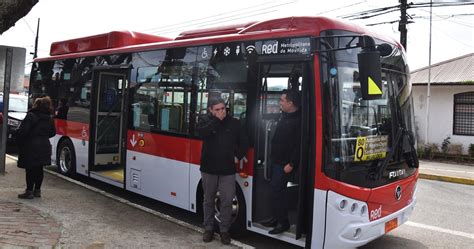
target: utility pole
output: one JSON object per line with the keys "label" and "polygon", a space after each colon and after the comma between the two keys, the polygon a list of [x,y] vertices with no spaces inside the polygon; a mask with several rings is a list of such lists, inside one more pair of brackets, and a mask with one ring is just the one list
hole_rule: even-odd
{"label": "utility pole", "polygon": [[431,74],[431,68],[432,44],[432,0],[430,0],[430,22],[429,43],[429,60],[428,73],[427,94],[426,116],[426,126],[425,141],[425,145],[428,145],[429,141],[429,135],[430,109],[430,94]]}
{"label": "utility pole", "polygon": [[34,50],[33,59],[37,58],[38,44],[39,34],[40,18],[38,18],[37,29],[37,31],[35,41],[35,45]]}
{"label": "utility pole", "polygon": [[407,11],[406,13],[408,7],[407,0],[399,0],[400,4],[400,8],[401,14],[400,19],[399,26],[398,30],[400,31],[400,42],[403,47],[407,50],[407,29],[406,25],[408,24],[407,13]]}

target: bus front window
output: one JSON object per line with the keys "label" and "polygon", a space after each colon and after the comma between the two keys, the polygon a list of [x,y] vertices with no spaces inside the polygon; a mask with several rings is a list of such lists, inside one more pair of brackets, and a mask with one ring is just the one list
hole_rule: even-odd
{"label": "bus front window", "polygon": [[[331,142],[332,148],[332,157],[335,162],[366,162],[385,157],[387,151],[391,120],[387,97],[388,95],[387,83],[383,84],[383,98],[375,100],[363,100],[361,94],[357,64],[354,64],[346,62],[330,70],[338,72],[333,81],[337,85],[334,90],[334,98],[333,113],[339,115],[333,119],[333,126]],[[371,143],[369,150],[362,148],[362,143]]]}
{"label": "bus front window", "polygon": [[[410,146],[404,146],[411,141],[408,134],[414,129],[411,123],[409,111],[403,110],[411,110],[411,89],[404,87],[407,81],[406,68],[399,65],[404,62],[398,50],[382,59],[382,96],[378,99],[368,100],[362,98],[357,55],[361,48],[349,48],[321,53],[321,69],[323,93],[324,125],[325,166],[324,171],[327,176],[354,185],[364,187],[376,187],[398,179],[388,177],[388,172],[395,170],[402,169],[407,173],[400,177],[407,177],[414,173],[413,167],[406,166],[411,164],[407,158],[412,158]],[[330,44],[333,40],[325,39],[326,44]]]}

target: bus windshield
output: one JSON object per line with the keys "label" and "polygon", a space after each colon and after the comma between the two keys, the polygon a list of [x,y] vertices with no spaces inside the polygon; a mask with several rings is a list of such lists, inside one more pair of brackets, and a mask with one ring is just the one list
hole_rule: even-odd
{"label": "bus windshield", "polygon": [[[395,48],[391,55],[382,58],[382,98],[373,100],[363,100],[361,91],[358,68],[357,55],[360,51],[359,47],[341,50],[322,53],[321,59],[322,63],[323,105],[325,112],[326,144],[331,145],[325,150],[326,166],[325,171],[328,176],[344,182],[363,187],[374,187],[407,177],[414,173],[414,169],[411,157],[414,132],[411,89],[407,81],[407,68],[400,51]],[[326,44],[330,44],[332,39],[327,39]],[[338,43],[344,38],[339,38]],[[397,172],[395,177],[392,172]]]}

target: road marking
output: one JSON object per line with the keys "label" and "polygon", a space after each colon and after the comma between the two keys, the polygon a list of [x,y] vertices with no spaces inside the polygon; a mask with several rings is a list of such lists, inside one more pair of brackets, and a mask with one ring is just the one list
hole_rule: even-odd
{"label": "road marking", "polygon": [[474,174],[473,172],[458,170],[443,169],[431,168],[424,168],[422,169],[428,170],[443,171],[452,172],[463,173],[470,174]]}
{"label": "road marking", "polygon": [[465,237],[470,239],[474,239],[474,234],[470,233],[463,232],[449,229],[442,228],[440,227],[423,224],[409,221],[408,221],[404,224],[411,226],[425,229],[439,232],[446,233],[459,236]]}

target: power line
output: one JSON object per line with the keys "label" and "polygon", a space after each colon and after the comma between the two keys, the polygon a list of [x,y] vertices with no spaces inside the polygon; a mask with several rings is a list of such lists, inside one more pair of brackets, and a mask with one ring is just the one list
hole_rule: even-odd
{"label": "power line", "polygon": [[[443,20],[448,21],[464,26],[471,28],[474,28],[474,26],[454,21],[448,19],[458,16],[470,16],[474,15],[474,14],[454,14],[450,15],[446,15],[444,16],[440,15],[436,15],[441,18],[437,20],[432,20],[435,21],[441,21]],[[387,21],[374,23],[368,24],[364,24],[367,26],[371,26],[387,24],[392,24],[397,22],[400,20],[394,20],[392,21]],[[413,14],[412,18],[415,19],[429,19],[429,16],[414,16]]]}
{"label": "power line", "polygon": [[[276,10],[269,10],[271,11],[266,11],[250,15],[244,16],[239,16],[238,18],[228,19],[223,22],[228,22],[230,21],[242,19],[255,16],[258,16],[275,12]],[[198,27],[203,27],[215,24],[222,23],[222,21],[213,21],[215,22],[204,24],[205,25],[201,25]]]}
{"label": "power line", "polygon": [[[263,12],[249,15],[245,16],[241,16],[233,19],[228,19],[223,22],[225,22],[234,21],[232,20],[237,20],[254,16],[257,16],[270,13],[273,12],[277,11],[275,10],[270,10],[272,11]],[[164,34],[175,33],[176,31],[175,29],[171,29],[166,31],[164,31],[150,32],[153,34],[157,33]],[[213,23],[207,23],[200,26],[197,27],[202,27],[211,25],[214,24],[221,23],[224,21],[216,21]],[[193,25],[191,26],[195,27],[197,26]]]}
{"label": "power line", "polygon": [[[274,5],[263,8],[258,9],[245,13],[256,13],[254,14],[247,15],[242,17],[242,13],[238,13],[228,16],[211,20],[203,21],[204,22],[199,22],[187,25],[182,25],[177,27],[161,29],[162,30],[157,30],[151,33],[156,33],[167,32],[165,33],[175,32],[177,28],[181,29],[199,26],[201,27],[204,26],[212,25],[218,23],[228,22],[230,21],[242,19],[254,16],[259,16],[263,14],[273,12],[277,10],[268,11],[269,8],[274,8],[283,6],[295,3],[298,0],[292,0],[294,1]],[[233,12],[240,12],[243,10],[237,10]],[[260,11],[265,11],[263,12]]]}
{"label": "power line", "polygon": [[158,29],[167,28],[174,26],[183,25],[183,24],[192,23],[198,21],[204,20],[216,17],[243,10],[266,5],[272,2],[266,2],[264,3],[248,7],[241,9],[228,12],[221,13],[214,15],[209,16],[201,18],[195,19],[190,20],[179,23],[177,23],[169,25],[156,27],[148,29],[142,30],[142,32],[154,30]]}
{"label": "power line", "polygon": [[[341,18],[354,20],[357,19],[366,19],[372,17],[389,13],[399,10],[401,8],[401,4],[390,6],[385,7],[368,10],[339,16],[337,17]],[[466,2],[468,3],[460,2],[436,2],[438,3],[433,3],[432,7],[452,7],[463,6],[474,5],[474,2]],[[409,9],[421,8],[425,8],[430,7],[430,2],[424,3],[409,3],[407,7]]]}
{"label": "power line", "polygon": [[368,24],[364,24],[367,26],[372,26],[386,24],[392,24],[400,21],[398,20],[394,20],[392,21],[388,21],[376,23]]}
{"label": "power line", "polygon": [[458,42],[458,43],[470,48],[474,47],[473,45],[462,42],[464,41],[459,40],[456,38],[450,35],[444,31],[440,28],[439,27],[435,27],[433,26],[435,29],[445,36],[457,42]]}
{"label": "power line", "polygon": [[399,5],[393,5],[395,6],[391,6],[379,8],[363,11],[350,14],[342,15],[336,17],[341,18],[345,18],[343,19],[349,18],[366,15],[368,14],[375,13],[392,9],[396,8],[398,11],[398,8],[401,6]]}
{"label": "power line", "polygon": [[[470,13],[458,14],[453,14],[446,16],[448,17],[444,17],[441,15],[439,15],[435,13],[432,13],[435,15],[443,20],[444,20],[460,25],[465,26],[470,28],[474,28],[474,26],[467,24],[462,23],[452,20],[448,20],[451,18],[457,16],[470,16],[474,15],[474,14]],[[425,19],[430,17],[420,16],[415,16],[412,18],[421,18]],[[429,11],[421,9],[419,9],[419,11],[426,12],[430,13],[429,12]]]}
{"label": "power line", "polygon": [[[226,22],[226,19],[230,19],[235,20],[244,18],[232,18],[241,15],[243,11],[250,9],[255,9],[244,13],[247,14],[256,12],[267,11],[271,8],[275,8],[287,5],[292,4],[299,0],[293,0],[289,2],[275,4],[268,6],[269,3],[275,3],[273,2],[268,2],[248,7],[237,10],[226,12],[203,18],[199,18],[179,23],[163,26],[153,28],[142,31],[149,31],[154,30],[150,33],[168,32],[166,31],[181,29],[189,27],[194,27],[198,25],[205,25],[209,23],[222,22]],[[226,16],[225,15],[233,14],[229,16]],[[260,7],[264,5],[266,7]],[[255,15],[260,15],[259,13]],[[220,18],[214,18],[218,17]],[[225,16],[221,17],[220,16]]]}
{"label": "power line", "polygon": [[31,27],[27,21],[23,18],[22,19],[25,23],[30,31],[31,31],[34,36],[36,35],[36,34]]}
{"label": "power line", "polygon": [[363,1],[347,5],[337,8],[321,12],[315,14],[318,15],[328,13],[334,11],[335,11],[343,9],[357,5],[359,5],[359,4],[367,2],[366,0],[364,1]]}

